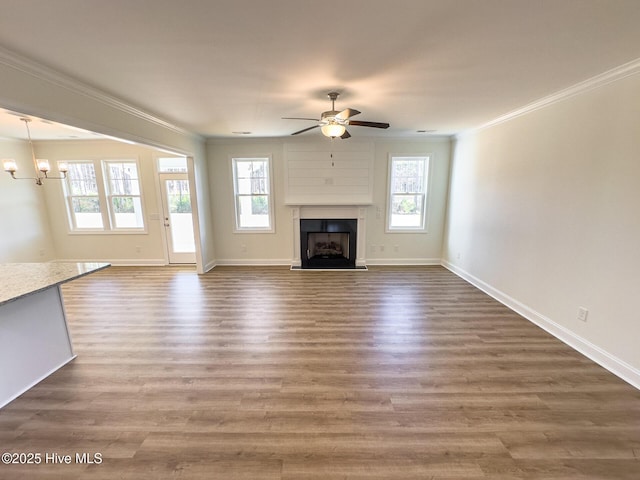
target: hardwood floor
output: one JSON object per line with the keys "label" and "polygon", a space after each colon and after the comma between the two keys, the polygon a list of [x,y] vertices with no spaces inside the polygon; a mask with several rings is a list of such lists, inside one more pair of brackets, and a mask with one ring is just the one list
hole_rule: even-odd
{"label": "hardwood floor", "polygon": [[[218,267],[202,277],[185,268],[112,268],[65,285],[63,289],[77,359],[0,411],[0,451],[42,453],[40,465],[0,465],[1,479],[296,479],[640,479],[640,392],[441,267],[377,267],[365,272],[301,272],[282,268]],[[75,453],[102,454],[102,464],[76,464]],[[45,463],[45,453],[73,456],[70,465]]]}

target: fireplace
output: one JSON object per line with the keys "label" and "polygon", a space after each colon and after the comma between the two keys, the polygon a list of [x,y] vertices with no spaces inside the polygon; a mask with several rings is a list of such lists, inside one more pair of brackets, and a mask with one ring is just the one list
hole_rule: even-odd
{"label": "fireplace", "polygon": [[300,219],[300,241],[301,267],[309,269],[356,268],[357,219]]}

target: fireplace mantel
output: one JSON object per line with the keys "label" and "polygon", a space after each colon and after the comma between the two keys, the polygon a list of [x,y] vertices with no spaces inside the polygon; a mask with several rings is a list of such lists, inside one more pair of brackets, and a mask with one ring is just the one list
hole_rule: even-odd
{"label": "fireplace mantel", "polygon": [[360,205],[327,205],[323,206],[317,205],[301,205],[292,207],[292,216],[294,237],[293,242],[294,249],[292,263],[292,267],[301,267],[300,238],[300,219],[357,219],[357,226],[356,267],[365,268],[366,238],[366,208]]}

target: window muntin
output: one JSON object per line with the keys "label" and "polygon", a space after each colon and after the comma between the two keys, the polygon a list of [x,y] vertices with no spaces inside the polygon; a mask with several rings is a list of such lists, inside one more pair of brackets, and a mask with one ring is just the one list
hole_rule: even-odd
{"label": "window muntin", "polygon": [[72,160],[67,162],[69,170],[64,188],[70,222],[70,229],[74,232],[101,232],[108,233],[132,231],[144,231],[143,202],[137,160]]}
{"label": "window muntin", "polygon": [[389,188],[387,228],[390,231],[416,231],[425,229],[429,159],[427,155],[411,156],[391,156],[389,170]]}
{"label": "window muntin", "polygon": [[271,195],[270,162],[270,157],[261,157],[257,158],[232,158],[236,220],[236,231],[273,231],[273,208]]}

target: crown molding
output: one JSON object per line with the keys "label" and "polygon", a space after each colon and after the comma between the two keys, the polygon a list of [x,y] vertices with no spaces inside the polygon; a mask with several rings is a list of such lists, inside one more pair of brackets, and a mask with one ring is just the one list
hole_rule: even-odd
{"label": "crown molding", "polygon": [[197,137],[198,135],[142,110],[126,103],[119,99],[98,89],[53,69],[21,56],[12,51],[0,46],[0,63],[11,68],[46,82],[82,95],[115,109],[183,135]]}
{"label": "crown molding", "polygon": [[507,122],[516,118],[565,100],[572,97],[603,86],[633,75],[640,73],[640,58],[638,58],[581,82],[562,90],[533,102],[478,126],[462,132],[456,135],[457,139],[473,133]]}

